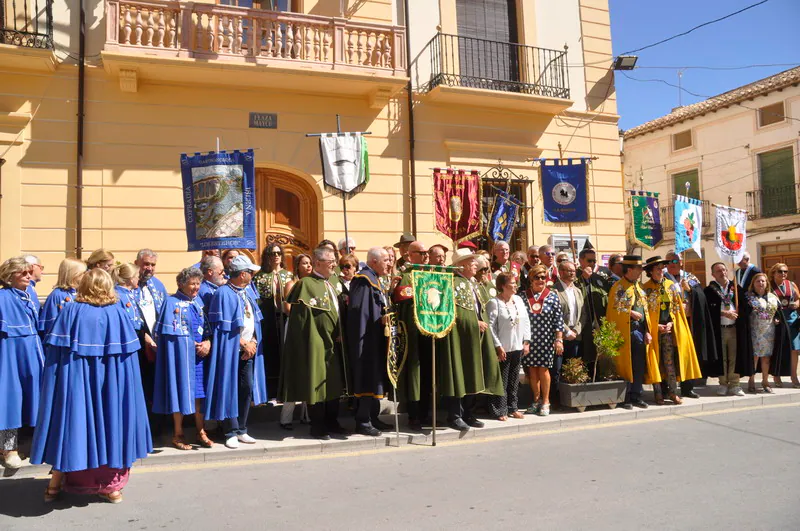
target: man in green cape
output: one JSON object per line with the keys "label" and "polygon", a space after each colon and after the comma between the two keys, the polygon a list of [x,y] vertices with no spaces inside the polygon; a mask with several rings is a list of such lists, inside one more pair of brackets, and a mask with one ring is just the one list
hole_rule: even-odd
{"label": "man in green cape", "polygon": [[597,258],[596,251],[592,248],[583,248],[579,254],[579,263],[580,267],[575,283],[581,291],[585,302],[588,319],[588,328],[582,335],[582,358],[589,368],[591,375],[591,366],[595,363],[596,351],[593,341],[593,331],[601,326],[600,320],[605,316],[608,302],[608,294],[613,284],[610,278],[601,270],[597,268]]}
{"label": "man in green cape", "polygon": [[493,339],[488,330],[488,318],[485,306],[480,301],[474,279],[478,268],[474,253],[469,249],[459,249],[453,254],[452,265],[462,267],[461,271],[454,275],[454,290],[456,321],[449,335],[436,341],[438,391],[448,412],[448,426],[459,431],[468,431],[470,427],[481,428],[484,424],[474,416],[475,395],[479,393],[502,396],[504,392],[499,365]]}
{"label": "man in green cape", "polygon": [[420,429],[422,425],[429,422],[430,402],[432,383],[431,338],[420,333],[414,319],[414,297],[411,276],[411,270],[408,264],[428,264],[429,252],[422,242],[414,241],[408,244],[406,255],[406,266],[401,268],[400,276],[395,278],[396,286],[392,292],[392,301],[399,318],[405,325],[407,336],[407,358],[398,382],[398,389],[406,404],[409,428]]}
{"label": "man in green cape", "polygon": [[331,433],[345,435],[346,431],[338,422],[339,398],[346,393],[347,375],[341,340],[339,312],[337,293],[329,281],[334,269],[335,253],[326,247],[319,247],[313,251],[313,273],[296,283],[286,300],[291,306],[288,321],[284,353],[282,360],[279,397],[284,402],[295,402],[304,401],[308,404],[311,421],[311,435],[317,439],[328,440]]}

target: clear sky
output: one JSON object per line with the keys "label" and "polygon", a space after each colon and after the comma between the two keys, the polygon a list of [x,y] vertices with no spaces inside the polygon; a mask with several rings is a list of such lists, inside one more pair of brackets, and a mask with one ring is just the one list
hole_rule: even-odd
{"label": "clear sky", "polygon": [[[770,0],[764,4],[728,19],[694,31],[688,35],[635,54],[639,56],[637,70],[624,73],[638,79],[661,79],[673,84],[678,84],[678,67],[691,66],[719,67],[787,63],[800,66],[800,0]],[[759,0],[609,0],[614,54],[618,55],[660,40],[753,4]],[[616,84],[621,129],[628,129],[666,114],[679,105],[679,90],[659,82],[640,82],[629,79],[617,71]],[[681,82],[684,88],[699,95],[713,96],[790,68],[792,66],[775,66],[733,70],[684,69]],[[683,106],[705,99],[683,92],[681,96]]]}

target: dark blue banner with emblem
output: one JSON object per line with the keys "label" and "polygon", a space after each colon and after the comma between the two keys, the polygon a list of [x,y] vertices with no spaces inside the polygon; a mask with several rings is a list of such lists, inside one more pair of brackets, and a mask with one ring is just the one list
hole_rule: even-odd
{"label": "dark blue banner with emblem", "polygon": [[549,224],[560,225],[589,222],[587,169],[586,158],[579,159],[539,159],[540,165],[540,180],[543,202],[544,222]]}
{"label": "dark blue banner with emblem", "polygon": [[515,197],[501,190],[496,190],[492,212],[488,226],[487,233],[488,238],[495,242],[505,241],[509,242],[512,236],[516,222],[517,215],[521,205]]}
{"label": "dark blue banner with emblem", "polygon": [[251,149],[246,151],[196,153],[192,156],[181,154],[181,169],[188,251],[237,248],[256,250],[256,210],[254,190],[254,153]]}

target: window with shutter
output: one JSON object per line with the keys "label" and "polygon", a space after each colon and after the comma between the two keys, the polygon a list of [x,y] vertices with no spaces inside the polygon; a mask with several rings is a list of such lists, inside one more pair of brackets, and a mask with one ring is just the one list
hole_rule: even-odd
{"label": "window with shutter", "polygon": [[758,162],[761,191],[761,201],[762,217],[771,217],[789,214],[797,212],[797,203],[794,170],[794,156],[792,147],[788,147],[777,150],[758,154]]}
{"label": "window with shutter", "polygon": [[457,26],[461,85],[498,90],[512,90],[512,86],[492,82],[519,81],[519,48],[513,45],[518,41],[516,10],[516,0],[456,0]]}
{"label": "window with shutter", "polygon": [[686,196],[687,194],[685,185],[686,181],[690,183],[688,197],[696,199],[700,199],[699,176],[697,169],[687,171],[678,173],[672,175],[673,185],[673,196],[678,195]]}

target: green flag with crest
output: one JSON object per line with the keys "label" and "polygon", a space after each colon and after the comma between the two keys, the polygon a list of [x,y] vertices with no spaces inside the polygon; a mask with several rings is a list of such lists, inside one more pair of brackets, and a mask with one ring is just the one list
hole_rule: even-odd
{"label": "green flag with crest", "polygon": [[414,296],[414,319],[419,330],[422,334],[436,338],[442,338],[450,332],[455,322],[455,312],[453,274],[447,271],[423,270],[413,270],[412,275],[412,285]]}

